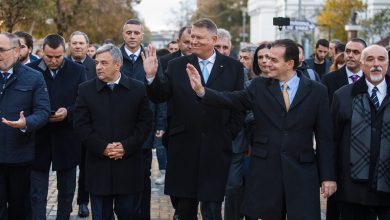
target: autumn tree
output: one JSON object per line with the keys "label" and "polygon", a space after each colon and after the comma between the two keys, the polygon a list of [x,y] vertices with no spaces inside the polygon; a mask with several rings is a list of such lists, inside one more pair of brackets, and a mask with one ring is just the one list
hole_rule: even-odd
{"label": "autumn tree", "polygon": [[378,12],[371,18],[364,20],[361,21],[361,25],[363,26],[362,37],[368,41],[366,42],[374,43],[375,40],[378,40],[378,38],[384,38],[390,35],[390,8],[385,8],[387,9],[383,9]]}
{"label": "autumn tree", "polygon": [[349,23],[352,13],[356,11],[360,11],[366,8],[366,5],[360,0],[326,0],[325,4],[323,9],[317,17],[317,24],[322,32],[330,33],[330,39],[339,39],[343,41],[347,41],[347,34],[345,30],[345,25]]}
{"label": "autumn tree", "polygon": [[6,31],[9,32],[13,32],[14,27],[17,25],[30,18],[32,14],[31,11],[35,8],[40,7],[40,1],[38,0],[0,0],[0,27],[4,26]]}
{"label": "autumn tree", "polygon": [[[243,0],[239,1],[235,0],[218,0],[210,1],[206,0],[198,1],[198,8],[195,12],[193,17],[193,21],[199,18],[209,18],[215,22],[219,28],[223,28],[227,30],[231,33],[232,37],[232,44],[236,46],[240,43],[240,33],[242,33],[242,9],[247,7],[247,0]],[[246,13],[246,20],[249,21],[248,15]],[[250,30],[247,26],[245,30]]]}

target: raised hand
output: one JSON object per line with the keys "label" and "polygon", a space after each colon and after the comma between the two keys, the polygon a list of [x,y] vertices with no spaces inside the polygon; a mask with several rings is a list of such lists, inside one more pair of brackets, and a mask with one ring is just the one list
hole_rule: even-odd
{"label": "raised hand", "polygon": [[201,82],[201,78],[198,71],[197,70],[192,64],[187,64],[187,68],[186,69],[191,85],[192,89],[195,91],[198,96],[202,96],[205,94],[205,90]]}
{"label": "raised hand", "polygon": [[150,43],[147,48],[145,48],[143,52],[141,54],[143,61],[144,70],[146,74],[146,78],[154,78],[157,72],[158,66],[158,62],[156,52],[156,48],[154,48]]}
{"label": "raised hand", "polygon": [[26,127],[26,120],[24,116],[24,112],[22,110],[20,113],[20,118],[16,121],[10,121],[4,118],[2,118],[2,122],[7,125],[13,128],[20,129],[25,129]]}

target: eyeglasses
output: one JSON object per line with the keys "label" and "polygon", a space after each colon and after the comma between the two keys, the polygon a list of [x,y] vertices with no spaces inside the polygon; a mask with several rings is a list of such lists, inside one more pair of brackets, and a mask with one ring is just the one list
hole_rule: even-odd
{"label": "eyeglasses", "polygon": [[4,53],[11,50],[16,48],[17,47],[12,47],[8,49],[0,48],[0,53]]}

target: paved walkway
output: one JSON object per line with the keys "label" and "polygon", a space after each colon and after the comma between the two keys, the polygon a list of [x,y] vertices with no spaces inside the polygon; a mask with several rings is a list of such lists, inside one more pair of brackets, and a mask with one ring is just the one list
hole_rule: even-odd
{"label": "paved walkway", "polygon": [[[154,183],[155,179],[159,177],[158,164],[155,156],[154,155],[152,165],[152,190],[151,213],[151,220],[168,220],[172,219],[174,211],[171,205],[170,200],[168,196],[164,195],[163,190],[163,185],[155,185]],[[50,174],[49,187],[48,197],[47,212],[47,220],[55,220],[56,216],[57,206],[56,176],[54,172]],[[73,205],[73,211],[71,215],[71,220],[92,220],[91,216],[88,218],[81,218],[77,216],[78,208],[76,200],[77,194],[77,188],[76,190],[76,194],[74,198]],[[322,219],[325,219],[324,211],[326,202],[321,199]],[[152,154],[155,155],[155,152]]]}

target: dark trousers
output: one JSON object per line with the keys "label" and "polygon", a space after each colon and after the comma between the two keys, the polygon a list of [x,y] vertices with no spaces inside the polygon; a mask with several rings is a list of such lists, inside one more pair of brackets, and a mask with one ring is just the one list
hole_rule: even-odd
{"label": "dark trousers", "polygon": [[77,203],[78,204],[88,204],[89,202],[89,194],[86,190],[85,185],[85,162],[86,152],[86,148],[83,144],[82,146],[81,154],[81,158],[79,166],[78,188]]}
{"label": "dark trousers", "polygon": [[341,218],[343,220],[390,220],[390,207],[370,206],[363,205],[351,203],[343,202],[341,204],[340,202]]}
{"label": "dark trousers", "polygon": [[226,188],[225,196],[224,217],[225,220],[237,220],[241,218],[240,209],[242,201],[243,183],[243,163],[244,153],[234,153],[232,157]]}
{"label": "dark trousers", "polygon": [[23,220],[28,219],[28,215],[29,213],[27,205],[26,207],[26,202],[28,198],[30,185],[30,179],[31,165],[22,165],[18,166],[14,165],[12,166],[5,164],[0,164],[0,220]]}
{"label": "dark trousers", "polygon": [[[57,216],[56,220],[69,220],[70,214],[72,211],[72,203],[76,185],[76,167],[66,170],[56,171],[57,175],[58,205]],[[46,219],[46,212],[47,200],[49,177],[49,171],[32,170],[31,177],[31,198],[32,212],[33,220],[37,220]]]}
{"label": "dark trousers", "polygon": [[91,204],[92,216],[93,220],[110,220],[114,219],[113,213],[115,212],[116,216],[117,216],[118,220],[139,220],[140,218],[141,197],[142,197],[141,193],[137,193],[133,194],[115,195],[109,196],[105,196],[91,195]]}
{"label": "dark trousers", "polygon": [[340,218],[340,211],[337,199],[336,198],[335,194],[334,194],[329,198],[327,199],[326,216],[326,220],[339,220]]}
{"label": "dark trousers", "polygon": [[[180,217],[180,219],[189,220],[197,220],[198,207],[199,201],[195,200],[196,199],[180,198],[176,197],[178,202],[177,207],[177,213]],[[222,204],[222,202],[200,202],[202,218],[204,220],[222,220],[221,210]]]}
{"label": "dark trousers", "polygon": [[144,171],[144,189],[142,193],[141,212],[141,219],[144,220],[150,220],[150,211],[151,205],[150,207],[151,199],[151,178],[150,180],[151,173],[152,153],[152,149],[142,149],[143,153]]}

